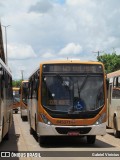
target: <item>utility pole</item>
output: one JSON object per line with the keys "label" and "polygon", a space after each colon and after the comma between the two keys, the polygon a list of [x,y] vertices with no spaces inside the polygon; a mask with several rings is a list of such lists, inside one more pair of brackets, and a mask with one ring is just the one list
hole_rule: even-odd
{"label": "utility pole", "polygon": [[116,51],[114,47],[113,48],[113,53],[115,53],[116,55]]}
{"label": "utility pole", "polygon": [[6,26],[4,25],[1,26],[5,28],[5,35],[6,47],[6,65],[8,65],[8,61],[7,48],[7,27],[11,26],[9,25]]}
{"label": "utility pole", "polygon": [[93,53],[97,53],[98,54],[97,57],[98,59],[100,55],[100,53],[103,53],[103,51],[95,51],[97,52],[93,51]]}
{"label": "utility pole", "polygon": [[24,70],[21,70],[22,80],[23,82],[24,79],[23,74]]}

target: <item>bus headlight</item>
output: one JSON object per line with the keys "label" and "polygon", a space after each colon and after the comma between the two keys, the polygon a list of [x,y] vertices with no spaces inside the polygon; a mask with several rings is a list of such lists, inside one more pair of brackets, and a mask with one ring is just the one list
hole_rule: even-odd
{"label": "bus headlight", "polygon": [[103,113],[95,123],[95,125],[98,125],[103,123],[104,121],[105,123],[106,113]]}
{"label": "bus headlight", "polygon": [[50,125],[52,124],[46,117],[44,114],[41,114],[41,117],[44,123]]}

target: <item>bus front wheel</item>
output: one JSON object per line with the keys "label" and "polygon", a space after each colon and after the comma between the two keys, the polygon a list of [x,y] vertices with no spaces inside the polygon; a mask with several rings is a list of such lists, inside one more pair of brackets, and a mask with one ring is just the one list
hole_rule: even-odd
{"label": "bus front wheel", "polygon": [[45,142],[45,137],[43,136],[38,136],[38,143],[41,145],[39,146],[43,146]]}
{"label": "bus front wheel", "polygon": [[96,136],[94,135],[91,135],[87,136],[87,143],[90,144],[94,144],[96,139]]}
{"label": "bus front wheel", "polygon": [[120,138],[120,131],[119,131],[115,129],[114,130],[114,135],[116,138]]}

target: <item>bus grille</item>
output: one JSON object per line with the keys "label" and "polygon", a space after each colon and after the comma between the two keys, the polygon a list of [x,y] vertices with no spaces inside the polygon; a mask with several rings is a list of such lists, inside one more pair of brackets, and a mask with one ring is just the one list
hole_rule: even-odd
{"label": "bus grille", "polygon": [[86,134],[90,132],[91,128],[92,127],[80,128],[72,128],[60,127],[56,127],[56,131],[60,134],[66,134],[70,132],[79,132],[79,134]]}

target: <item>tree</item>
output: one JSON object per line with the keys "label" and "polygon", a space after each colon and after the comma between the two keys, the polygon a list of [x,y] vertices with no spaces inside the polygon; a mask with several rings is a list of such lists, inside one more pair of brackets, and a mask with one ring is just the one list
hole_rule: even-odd
{"label": "tree", "polygon": [[15,87],[20,87],[21,85],[22,80],[13,80],[12,82],[12,86]]}
{"label": "tree", "polygon": [[98,57],[97,56],[98,61],[103,63],[104,64],[106,73],[114,72],[115,71],[120,69],[120,55],[118,55],[115,53],[109,54],[105,53],[105,54]]}

